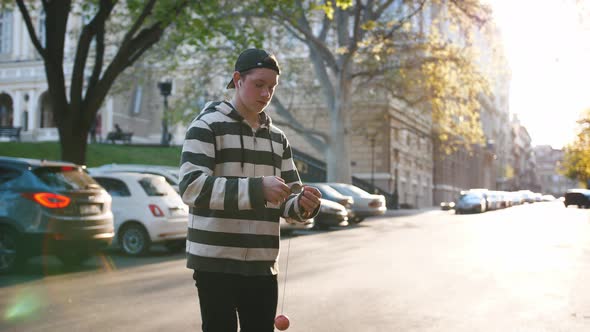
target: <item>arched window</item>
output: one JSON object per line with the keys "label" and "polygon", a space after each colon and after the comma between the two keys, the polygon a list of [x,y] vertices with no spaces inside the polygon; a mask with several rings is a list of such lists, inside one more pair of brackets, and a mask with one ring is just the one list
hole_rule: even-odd
{"label": "arched window", "polygon": [[12,126],[13,124],[13,104],[12,99],[9,94],[3,93],[1,94],[0,95],[0,126]]}
{"label": "arched window", "polygon": [[2,11],[0,14],[0,54],[6,54],[11,52],[12,48],[12,28],[13,24],[12,17],[12,11]]}

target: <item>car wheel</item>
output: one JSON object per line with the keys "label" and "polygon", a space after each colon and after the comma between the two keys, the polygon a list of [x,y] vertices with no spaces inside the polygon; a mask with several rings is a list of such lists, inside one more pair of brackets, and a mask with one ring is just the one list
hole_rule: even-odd
{"label": "car wheel", "polygon": [[147,233],[144,228],[138,225],[129,225],[124,228],[121,233],[119,238],[121,247],[126,254],[133,256],[138,256],[147,253],[151,244],[150,239]]}
{"label": "car wheel", "polygon": [[165,243],[165,247],[171,252],[176,253],[180,252],[184,250],[186,246],[186,240],[173,240]]}
{"label": "car wheel", "polygon": [[313,229],[320,230],[329,230],[330,228],[331,227],[325,224],[319,223],[316,222],[314,225]]}
{"label": "car wheel", "polygon": [[87,252],[81,251],[66,251],[58,253],[57,252],[57,256],[60,261],[66,266],[79,266],[83,264],[90,256],[91,255]]}
{"label": "car wheel", "polygon": [[354,224],[357,224],[363,221],[366,218],[360,217],[355,217],[357,218],[354,218],[350,221]]}
{"label": "car wheel", "polygon": [[10,273],[16,270],[24,261],[24,259],[21,254],[20,250],[18,250],[18,240],[19,234],[14,230],[10,228],[6,227],[0,227],[0,274]]}

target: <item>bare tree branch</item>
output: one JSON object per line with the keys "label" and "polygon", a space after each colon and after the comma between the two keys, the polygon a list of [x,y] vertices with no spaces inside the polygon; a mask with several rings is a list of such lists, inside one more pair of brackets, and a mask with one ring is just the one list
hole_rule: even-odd
{"label": "bare tree branch", "polygon": [[128,58],[126,66],[130,66],[134,62],[144,53],[152,46],[159,41],[163,33],[160,21],[149,28],[142,30],[136,38],[131,42],[137,46],[133,47],[134,51]]}
{"label": "bare tree branch", "polygon": [[481,9],[481,12],[477,13],[473,11],[474,4],[467,1],[461,0],[450,0],[450,2],[454,4],[454,6],[458,8],[463,14],[473,21],[477,22],[480,27],[489,21],[490,17],[489,7],[483,5],[478,2],[474,8]]}
{"label": "bare tree branch", "polygon": [[96,51],[94,68],[90,78],[86,92],[86,96],[90,95],[94,89],[99,79],[102,72],[103,63],[104,59],[104,53],[105,49],[104,34],[105,32],[104,25],[100,25],[98,29],[96,36]]}
{"label": "bare tree branch", "polygon": [[417,14],[422,10],[426,1],[427,0],[422,0],[417,8],[408,15],[401,19],[399,23],[393,26],[385,36],[386,37],[383,38],[388,39],[393,37],[393,33],[400,29],[403,25]]}
{"label": "bare tree branch", "polygon": [[285,107],[277,96],[274,96],[272,102],[271,102],[275,108],[277,115],[278,115],[285,119],[285,121],[281,121],[280,119],[273,119],[273,122],[278,124],[282,126],[286,126],[303,135],[307,141],[319,151],[324,151],[327,142],[329,142],[330,136],[323,132],[311,129],[305,128],[297,119],[293,117],[292,113]]}
{"label": "bare tree branch", "polygon": [[[82,102],[82,91],[84,83],[84,75],[90,47],[92,41],[100,29],[104,29],[105,22],[113,9],[114,3],[108,0],[101,0],[99,10],[91,21],[83,28],[79,38],[76,53],[74,60],[74,64],[71,81],[70,94],[70,102],[73,109],[78,109]],[[97,48],[97,59],[102,59],[102,54],[99,53]]]}
{"label": "bare tree branch", "polygon": [[[28,31],[30,37],[33,44],[40,55],[45,61],[47,57],[46,51],[41,44],[36,33],[28,10],[23,0],[16,0],[18,6]],[[43,4],[45,7],[45,2]]]}
{"label": "bare tree branch", "polygon": [[156,0],[149,0],[144,6],[142,12],[138,17],[130,29],[125,35],[123,39],[122,44],[125,44],[129,42],[135,35],[138,30],[143,24],[145,20],[150,14],[156,2]]}
{"label": "bare tree branch", "polygon": [[315,48],[319,54],[321,54],[327,66],[331,68],[336,74],[339,70],[337,63],[332,53],[323,42],[314,35],[310,27],[309,23],[305,17],[301,0],[297,0],[297,4],[300,9],[297,16],[298,24],[295,24],[292,20],[293,13],[287,13],[280,11],[275,11],[274,14],[284,21],[289,23],[293,28],[305,36],[306,41],[309,46]]}

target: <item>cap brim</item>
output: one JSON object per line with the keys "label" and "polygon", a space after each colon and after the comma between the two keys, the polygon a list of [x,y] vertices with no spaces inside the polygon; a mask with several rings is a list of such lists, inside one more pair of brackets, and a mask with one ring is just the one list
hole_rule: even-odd
{"label": "cap brim", "polygon": [[228,84],[227,83],[226,89],[234,89],[235,87],[235,85],[233,81],[233,77]]}

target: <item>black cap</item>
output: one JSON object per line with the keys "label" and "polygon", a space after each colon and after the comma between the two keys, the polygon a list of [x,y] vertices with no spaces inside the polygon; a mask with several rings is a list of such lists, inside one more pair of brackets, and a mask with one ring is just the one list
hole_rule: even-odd
{"label": "black cap", "polygon": [[[277,74],[280,74],[280,70],[276,59],[274,55],[270,54],[263,50],[259,49],[251,48],[246,50],[241,53],[236,61],[234,71],[237,71],[241,73],[251,69],[258,68],[266,68],[271,69],[277,72]],[[232,78],[228,84],[227,89],[235,88]]]}

